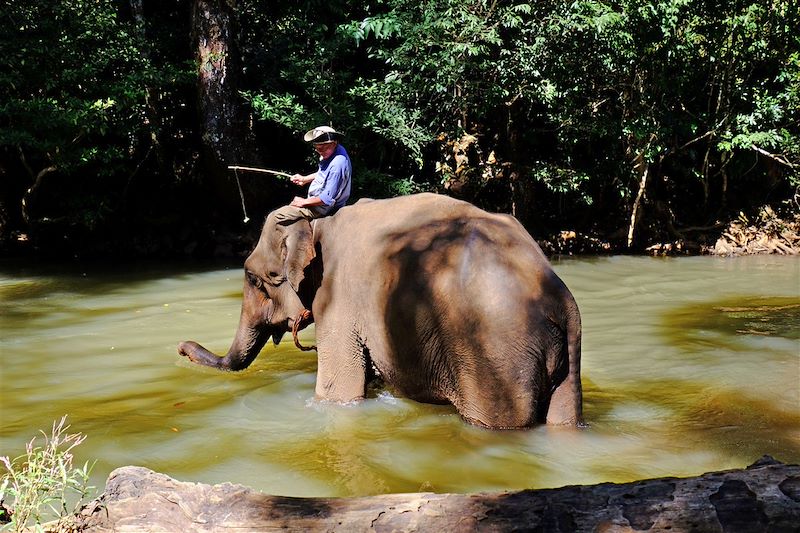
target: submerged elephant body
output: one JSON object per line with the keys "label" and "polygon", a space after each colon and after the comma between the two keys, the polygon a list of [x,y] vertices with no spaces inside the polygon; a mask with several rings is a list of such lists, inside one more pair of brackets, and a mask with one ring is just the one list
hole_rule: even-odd
{"label": "submerged elephant body", "polygon": [[468,422],[492,428],[525,428],[537,423],[574,424],[581,422],[582,400],[580,373],[581,316],[571,294],[552,269],[537,244],[513,217],[487,213],[467,203],[431,193],[390,199],[361,201],[331,217],[282,225],[268,216],[258,244],[245,263],[245,286],[239,328],[227,356],[220,358],[193,342],[182,343],[178,350],[195,362],[224,369],[238,370],[250,364],[270,337],[277,342],[283,333],[292,329],[305,308],[311,307],[316,325],[318,360],[316,393],[319,398],[344,402],[363,398],[370,374],[375,370],[400,394],[422,402],[451,403]]}

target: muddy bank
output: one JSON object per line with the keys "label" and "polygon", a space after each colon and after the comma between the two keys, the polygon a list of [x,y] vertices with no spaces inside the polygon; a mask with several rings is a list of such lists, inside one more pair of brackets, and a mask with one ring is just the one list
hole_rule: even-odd
{"label": "muddy bank", "polygon": [[800,520],[800,466],[784,464],[766,456],[746,469],[709,473],[691,478],[661,478],[622,484],[607,483],[589,486],[573,486],[554,489],[472,494],[392,494],[359,498],[298,498],[264,495],[244,486],[227,483],[212,486],[178,481],[145,468],[128,466],[111,472],[103,495],[84,509],[79,527],[88,532],[149,531],[177,531],[208,532],[232,529],[244,531],[269,531],[276,529],[295,531],[564,531],[794,531]]}
{"label": "muddy bank", "polygon": [[675,240],[650,244],[643,249],[632,249],[613,236],[591,235],[569,230],[564,231],[538,239],[540,246],[549,255],[603,255],[632,253],[659,256],[698,255],[734,256],[776,254],[783,255],[800,255],[800,212],[781,216],[768,206],[759,210],[758,214],[749,217],[741,212],[738,218],[728,223],[699,228],[685,228],[680,231],[674,228],[669,229]]}
{"label": "muddy bank", "polygon": [[713,247],[707,252],[715,255],[728,256],[762,254],[800,255],[800,213],[788,218],[780,218],[771,208],[767,207],[761,210],[757,218],[751,219],[742,214],[726,228]]}

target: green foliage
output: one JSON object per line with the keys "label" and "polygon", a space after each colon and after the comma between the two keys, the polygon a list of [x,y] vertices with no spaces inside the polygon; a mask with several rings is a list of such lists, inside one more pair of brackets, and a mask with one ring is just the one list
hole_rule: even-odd
{"label": "green foliage", "polygon": [[346,25],[343,25],[342,30],[354,39],[357,46],[370,37],[381,40],[396,36],[401,37],[402,28],[395,13],[390,13],[366,18],[360,21],[353,21]]}
{"label": "green foliage", "polygon": [[68,1],[50,5],[46,2],[13,2],[9,17],[14,21],[15,46],[6,46],[0,83],[8,89],[10,97],[0,109],[0,119],[5,126],[0,133],[0,144],[15,145],[27,158],[30,163],[40,166],[56,165],[66,171],[96,160],[116,160],[120,155],[108,152],[109,146],[85,140],[106,135],[112,129],[124,127],[124,120],[138,111],[129,104],[143,99],[142,86],[126,85],[115,73],[132,69],[140,55],[133,45],[135,39],[117,20],[110,2],[89,2]]}
{"label": "green foliage", "polygon": [[[6,167],[13,169],[14,188],[40,187],[37,178],[44,170],[48,176],[42,187],[64,204],[92,189],[101,194],[106,205],[117,202],[163,130],[172,127],[175,111],[164,109],[178,88],[184,86],[191,78],[184,62],[177,58],[171,62],[165,58],[152,59],[155,48],[144,36],[145,29],[126,17],[118,2],[107,0],[88,2],[77,0],[12,2],[4,14],[10,30],[0,37],[0,83],[4,96],[0,104],[0,150]],[[52,219],[61,214],[70,225],[81,226],[83,220],[102,220],[109,211],[88,204],[82,211],[63,212],[29,198],[28,208],[36,212],[36,220]]]}
{"label": "green foliage", "polygon": [[583,189],[591,179],[590,174],[573,169],[545,163],[540,163],[533,165],[528,179],[541,183],[550,191],[559,195],[574,194],[578,201],[586,205],[591,205],[593,200]]}
{"label": "green foliage", "polygon": [[[432,189],[455,191],[451,181],[477,175],[463,194],[497,210],[513,204],[516,212],[553,225],[597,224],[610,233],[631,222],[635,202],[653,239],[684,226],[704,226],[761,204],[789,199],[800,185],[800,46],[798,5],[791,1],[579,0],[568,2],[553,0],[368,0],[244,0],[235,3],[231,53],[241,53],[242,72],[229,73],[269,139],[259,139],[286,158],[304,158],[300,134],[314,125],[331,124],[346,132],[346,146],[358,164],[357,194],[380,196]],[[192,110],[198,107],[192,85],[203,66],[187,66],[193,47],[188,26],[190,3],[148,4],[141,24],[125,3],[44,0],[12,3],[7,15],[12,31],[0,37],[4,52],[0,59],[0,154],[23,192],[43,169],[55,169],[46,179],[60,182],[58,193],[69,192],[70,223],[96,228],[119,212],[134,177],[164,186],[207,171],[195,163],[203,137]],[[477,138],[472,168],[457,169],[446,142],[467,135]],[[514,187],[529,196],[511,201]]]}
{"label": "green foliage", "polygon": [[84,501],[95,488],[88,485],[89,478],[92,466],[86,463],[81,467],[73,467],[73,450],[85,440],[85,436],[79,433],[69,434],[65,416],[58,422],[54,422],[49,436],[42,431],[43,444],[38,444],[38,438],[34,437],[26,446],[26,453],[14,459],[4,456],[0,460],[6,471],[0,483],[0,503],[10,496],[12,502],[11,522],[2,529],[10,528],[16,531],[22,531],[32,524],[40,531],[44,521],[58,519],[58,526],[49,529],[58,530],[61,523],[78,512]]}
{"label": "green foliage", "polygon": [[308,127],[310,113],[303,105],[298,102],[298,98],[294,95],[288,93],[278,94],[273,93],[261,94],[249,92],[242,93],[250,102],[255,112],[259,115],[261,119],[275,123],[298,132]]}
{"label": "green foliage", "polygon": [[[351,109],[340,104],[353,79],[345,66],[350,54],[344,42],[328,24],[327,19],[338,14],[339,7],[334,3],[317,6],[310,2],[299,6],[295,4],[280,5],[252,0],[241,5],[240,21],[247,28],[242,32],[245,40],[242,44],[246,64],[250,63],[251,74],[258,75],[264,85],[244,93],[261,119],[288,127],[298,133],[306,130],[315,124],[345,123],[352,113]],[[273,51],[265,60],[257,61],[263,50]],[[257,21],[257,26],[251,26],[252,21]]]}
{"label": "green foliage", "polygon": [[[797,38],[790,28],[797,20],[797,8],[786,2],[722,4],[667,0],[652,3],[579,1],[568,5],[555,3],[540,27],[532,23],[516,43],[504,48],[504,87],[517,87],[518,104],[536,113],[556,131],[560,153],[554,163],[591,174],[595,194],[605,188],[618,191],[622,199],[634,197],[642,164],[655,165],[652,171],[661,173],[667,186],[660,190],[691,191],[696,175],[704,185],[700,206],[687,200],[686,194],[660,199],[676,206],[674,210],[706,211],[716,183],[718,205],[725,203],[725,196],[737,186],[736,161],[743,157],[752,158],[753,150],[783,163],[790,183],[797,183],[796,165],[798,161]],[[652,190],[649,197],[654,200],[659,192]]]}
{"label": "green foliage", "polygon": [[[384,196],[390,191],[411,191],[404,169],[418,170],[423,160],[422,148],[431,140],[430,134],[419,126],[420,111],[403,105],[394,98],[397,83],[377,68],[374,60],[357,45],[356,38],[342,28],[351,26],[343,22],[359,10],[345,2],[340,3],[268,4],[253,0],[244,3],[241,14],[245,40],[242,45],[251,73],[259,79],[259,85],[245,93],[258,117],[263,121],[286,128],[295,138],[314,125],[331,124],[346,132],[346,146],[353,156],[362,152],[366,166],[355,173],[367,177],[356,184],[361,195]],[[387,38],[396,34],[397,26],[389,19],[380,17],[353,29],[362,39]],[[372,83],[376,73],[388,83]],[[264,60],[258,61],[265,49],[273,52]],[[251,31],[249,21],[257,21],[258,31]],[[391,178],[398,173],[403,177]]]}
{"label": "green foliage", "polygon": [[[800,137],[797,133],[796,126],[800,117],[800,52],[795,52],[789,57],[775,77],[774,83],[763,83],[749,91],[751,105],[737,113],[727,125],[727,129],[720,134],[717,149],[723,152],[731,154],[737,151],[746,151],[754,148],[766,150],[778,154],[784,154],[778,160],[787,163],[800,161]],[[800,186],[800,176],[795,172],[789,175],[794,186]]]}
{"label": "green foliage", "polygon": [[[387,12],[340,26],[340,32],[354,40],[357,45],[365,47],[370,57],[383,63],[383,75],[361,80],[361,92],[376,95],[383,104],[376,106],[379,110],[393,107],[404,108],[407,115],[420,115],[413,123],[421,132],[410,136],[417,143],[429,142],[440,132],[467,128],[472,114],[480,116],[490,109],[498,95],[505,94],[504,88],[495,85],[491,64],[501,52],[503,29],[520,26],[529,7],[481,0],[466,2],[455,0],[416,2],[400,0],[387,3]],[[421,147],[418,143],[413,153],[418,153]]]}
{"label": "green foliage", "polygon": [[413,175],[399,178],[388,174],[361,167],[355,167],[353,180],[355,187],[362,191],[362,196],[372,198],[387,198],[421,192],[428,192],[432,189],[424,183],[417,183]]}
{"label": "green foliage", "polygon": [[396,79],[387,79],[385,83],[379,84],[359,78],[354,86],[347,94],[363,104],[369,111],[365,112],[362,117],[362,125],[374,134],[379,135],[390,143],[403,148],[413,160],[417,167],[423,167],[423,155],[422,150],[432,139],[431,134],[420,126],[421,110],[407,107],[403,105],[395,98],[400,81]]}

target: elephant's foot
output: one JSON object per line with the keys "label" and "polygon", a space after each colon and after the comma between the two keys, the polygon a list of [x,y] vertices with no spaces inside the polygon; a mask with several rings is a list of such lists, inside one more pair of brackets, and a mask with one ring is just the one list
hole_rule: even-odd
{"label": "elephant's foot", "polygon": [[193,341],[183,341],[178,346],[178,353],[182,356],[186,357],[194,363],[217,368],[221,367],[222,358],[210,352],[202,346]]}

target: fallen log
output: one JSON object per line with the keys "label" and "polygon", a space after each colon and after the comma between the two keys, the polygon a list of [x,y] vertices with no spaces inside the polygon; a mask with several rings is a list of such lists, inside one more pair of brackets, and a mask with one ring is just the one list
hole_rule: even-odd
{"label": "fallen log", "polygon": [[766,456],[749,468],[704,474],[694,478],[661,478],[622,484],[605,483],[597,485],[498,493],[458,494],[413,493],[353,498],[297,498],[265,495],[244,486],[227,483],[214,485],[181,482],[142,467],[123,467],[111,472],[103,495],[85,509],[82,518],[84,531],[97,532],[157,531],[206,532],[230,530],[257,532],[282,529],[290,531],[403,531],[443,532],[456,531],[546,531],[561,532],[594,531],[614,532],[651,531],[753,532],[768,531],[797,531],[800,524],[800,466],[784,464]]}

